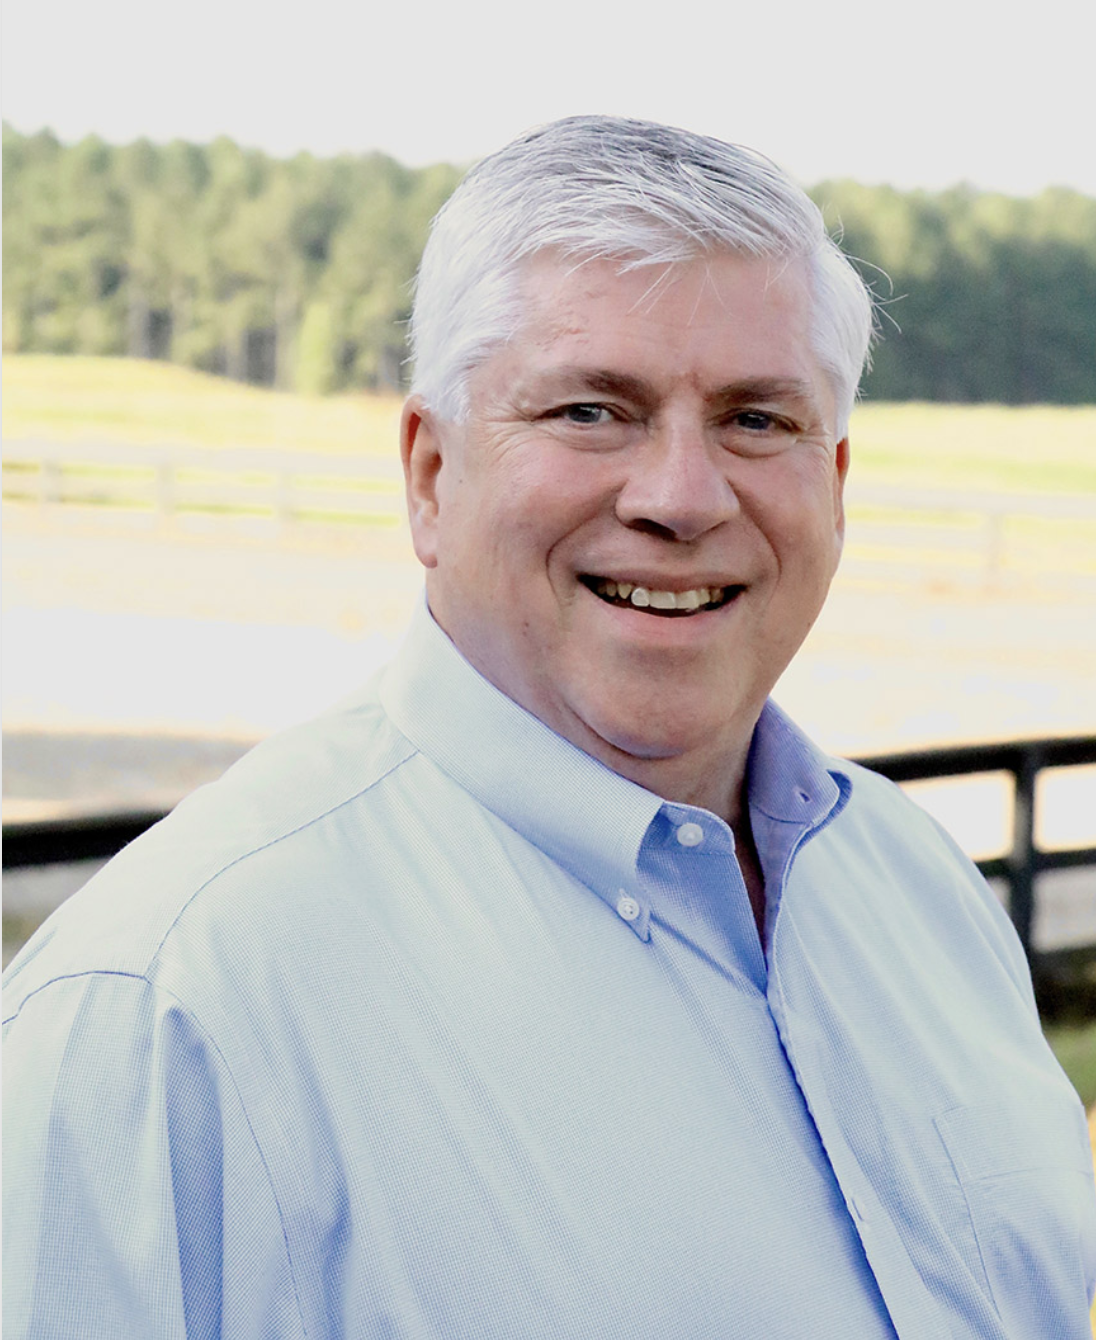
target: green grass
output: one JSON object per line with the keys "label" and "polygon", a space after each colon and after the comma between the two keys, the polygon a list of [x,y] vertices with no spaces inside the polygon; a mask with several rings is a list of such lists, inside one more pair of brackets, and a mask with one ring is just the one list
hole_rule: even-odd
{"label": "green grass", "polygon": [[853,414],[850,432],[854,472],[867,481],[976,490],[985,489],[1019,492],[1096,493],[1096,407],[1027,406],[1011,407],[992,405],[965,406],[915,403],[860,405]]}
{"label": "green grass", "polygon": [[984,514],[960,509],[949,511],[934,509],[920,509],[913,513],[898,507],[862,504],[853,501],[847,507],[849,518],[866,523],[892,525],[900,515],[904,525],[921,527],[927,530],[943,528],[952,529],[959,527],[970,530],[979,530],[984,524]]}
{"label": "green grass", "polygon": [[352,478],[332,476],[309,476],[294,476],[294,484],[303,489],[337,489],[342,492],[372,494],[395,496],[404,492],[401,480],[376,478]]}
{"label": "green grass", "polygon": [[64,479],[93,479],[108,482],[147,482],[155,477],[152,467],[134,466],[108,466],[104,465],[76,463],[62,465],[61,474]]}
{"label": "green grass", "polygon": [[1057,1024],[1046,1027],[1046,1036],[1060,1063],[1079,1094],[1086,1109],[1090,1110],[1096,1103],[1096,1021],[1081,1023]]}
{"label": "green grass", "polygon": [[358,394],[313,398],[244,385],[164,363],[141,360],[11,354],[3,359],[3,436],[10,439],[29,437],[53,441],[104,440],[142,444],[180,444],[210,448],[225,446],[392,456],[398,451],[399,397]]}
{"label": "green grass", "polygon": [[401,524],[401,516],[395,513],[379,513],[350,511],[327,508],[299,508],[294,512],[298,520],[312,522],[387,528],[395,528]]}
{"label": "green grass", "polygon": [[[75,356],[9,355],[3,361],[3,433],[7,438],[34,437],[50,440],[104,439],[138,443],[181,443],[203,447],[275,447],[331,453],[394,455],[398,448],[399,397],[358,394],[313,398],[243,385],[165,363]],[[867,403],[855,409],[851,429],[854,480],[922,487],[1096,494],[1096,407],[1018,407]]]}

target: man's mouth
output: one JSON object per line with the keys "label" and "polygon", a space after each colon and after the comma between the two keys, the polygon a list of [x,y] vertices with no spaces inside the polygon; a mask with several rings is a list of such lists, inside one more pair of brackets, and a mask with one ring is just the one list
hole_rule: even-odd
{"label": "man's mouth", "polygon": [[744,588],[740,585],[713,587],[699,587],[681,591],[672,591],[612,580],[595,576],[585,575],[580,578],[588,589],[608,604],[639,609],[652,614],[673,617],[682,617],[716,609],[734,599]]}

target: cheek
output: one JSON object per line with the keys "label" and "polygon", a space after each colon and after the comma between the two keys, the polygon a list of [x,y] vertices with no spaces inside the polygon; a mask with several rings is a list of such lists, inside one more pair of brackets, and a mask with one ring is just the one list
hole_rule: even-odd
{"label": "cheek", "polygon": [[797,527],[806,533],[815,533],[822,540],[831,540],[843,529],[842,481],[834,462],[828,458],[800,462],[797,468],[788,469],[781,481],[781,487],[773,495],[779,499],[785,523],[791,531]]}
{"label": "cheek", "polygon": [[737,491],[745,509],[774,544],[804,549],[804,559],[822,543],[832,539],[841,527],[840,495],[832,478],[821,473],[790,469],[772,473],[754,488],[739,487]]}
{"label": "cheek", "polygon": [[598,477],[600,473],[590,468],[593,462],[572,457],[565,462],[544,463],[542,468],[523,471],[500,501],[494,519],[495,530],[506,535],[507,543],[522,552],[529,562],[563,562],[572,545],[613,512],[614,488]]}
{"label": "cheek", "polygon": [[800,596],[806,603],[814,603],[824,596],[837,569],[843,546],[843,517],[830,494],[803,494],[790,488],[783,496],[771,493],[755,508],[747,508],[791,597]]}
{"label": "cheek", "polygon": [[443,562],[447,562],[451,583],[468,588],[469,598],[488,604],[520,595],[527,603],[535,594],[534,581],[544,573],[549,553],[559,536],[550,502],[511,483],[507,486],[461,497],[459,506],[450,513],[448,534],[443,527]]}

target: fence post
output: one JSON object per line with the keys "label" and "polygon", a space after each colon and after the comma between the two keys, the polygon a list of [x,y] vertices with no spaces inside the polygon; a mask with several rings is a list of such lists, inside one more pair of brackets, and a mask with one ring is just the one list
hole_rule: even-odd
{"label": "fence post", "polygon": [[293,475],[289,468],[282,466],[278,469],[276,484],[275,514],[279,529],[283,534],[295,519],[296,513],[296,504]]}
{"label": "fence post", "polygon": [[157,463],[156,470],[156,508],[161,522],[169,520],[174,512],[175,502],[174,475],[174,465],[170,459],[164,458]]}
{"label": "fence post", "polygon": [[991,590],[998,590],[1002,584],[1004,568],[1004,536],[1005,516],[999,504],[994,504],[987,512],[988,534],[987,538],[986,577],[987,587]]}
{"label": "fence post", "polygon": [[1013,843],[1009,858],[1010,876],[1010,915],[1027,957],[1031,962],[1031,947],[1034,916],[1036,861],[1034,840],[1036,780],[1043,763],[1042,751],[1033,743],[1023,748],[1014,773],[1015,787],[1013,821]]}
{"label": "fence post", "polygon": [[43,458],[41,465],[41,501],[46,504],[60,504],[63,500],[63,480],[61,464],[56,456],[51,455]]}

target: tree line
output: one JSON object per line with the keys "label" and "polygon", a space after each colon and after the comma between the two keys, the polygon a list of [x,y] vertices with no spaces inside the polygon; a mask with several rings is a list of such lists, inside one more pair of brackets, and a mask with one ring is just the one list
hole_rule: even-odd
{"label": "tree line", "polygon": [[[163,358],[245,381],[319,394],[351,388],[396,389],[402,385],[412,279],[430,220],[460,178],[461,169],[444,163],[413,171],[382,154],[277,159],[222,137],[205,146],[187,143],[111,145],[94,136],[65,146],[48,131],[26,136],[4,125],[3,350]],[[1096,200],[1062,188],[1022,200],[963,187],[931,194],[836,180],[811,191],[881,301],[883,336],[865,389],[874,399],[1074,403],[1096,401]]]}

